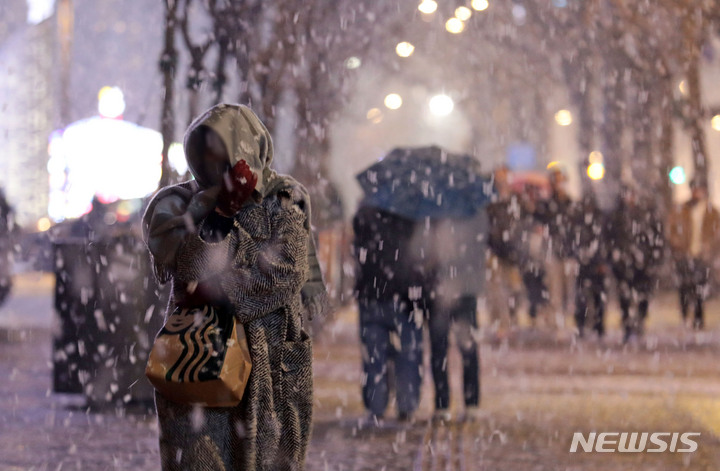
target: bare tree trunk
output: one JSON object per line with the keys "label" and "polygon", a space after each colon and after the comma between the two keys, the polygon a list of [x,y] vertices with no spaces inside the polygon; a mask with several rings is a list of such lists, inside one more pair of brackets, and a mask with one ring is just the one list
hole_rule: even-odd
{"label": "bare tree trunk", "polygon": [[164,90],[161,117],[161,132],[163,139],[162,162],[161,167],[162,171],[159,187],[164,187],[172,183],[172,170],[169,163],[168,154],[169,148],[174,139],[175,122],[174,109],[174,81],[177,64],[177,51],[175,47],[175,36],[177,4],[175,0],[165,0],[166,13],[165,22],[164,47],[159,64],[163,76]]}

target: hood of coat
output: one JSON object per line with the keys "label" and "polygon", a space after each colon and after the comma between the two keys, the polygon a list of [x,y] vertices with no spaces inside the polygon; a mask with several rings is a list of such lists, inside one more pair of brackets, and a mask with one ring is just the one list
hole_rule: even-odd
{"label": "hood of coat", "polygon": [[192,122],[185,134],[184,145],[188,166],[201,188],[206,188],[220,184],[223,172],[243,159],[258,176],[258,182],[255,189],[264,197],[267,184],[274,173],[270,168],[273,156],[272,138],[266,127],[249,107],[238,104],[218,104],[211,108]]}

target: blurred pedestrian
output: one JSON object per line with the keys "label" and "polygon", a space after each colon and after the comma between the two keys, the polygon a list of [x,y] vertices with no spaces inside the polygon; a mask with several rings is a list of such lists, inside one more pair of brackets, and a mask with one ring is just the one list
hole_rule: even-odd
{"label": "blurred pedestrian", "polygon": [[696,178],[690,182],[691,196],[689,200],[673,209],[669,216],[667,228],[669,242],[679,279],[679,299],[683,322],[687,322],[690,309],[694,310],[693,328],[698,329],[704,328],[704,302],[708,295],[711,273],[720,245],[720,213],[710,201],[707,186]]}
{"label": "blurred pedestrian", "polygon": [[448,218],[435,220],[430,224],[431,242],[430,258],[438,275],[429,312],[429,334],[431,345],[431,368],[435,389],[435,406],[434,419],[443,422],[450,420],[450,390],[448,376],[449,333],[452,329],[462,359],[464,412],[464,417],[470,419],[477,417],[480,413],[480,363],[478,345],[477,299],[482,294],[485,278],[485,253],[487,246],[488,221],[486,212],[484,208],[477,211],[476,215],[461,219]]}
{"label": "blurred pedestrian", "polygon": [[[608,242],[609,258],[613,273],[617,283],[618,298],[622,313],[622,321],[625,343],[634,335],[642,335],[648,311],[650,297],[657,284],[657,270],[662,261],[664,242],[664,227],[655,210],[645,201],[641,200],[637,189],[627,183],[623,188],[617,204],[610,218],[608,229]],[[631,306],[636,307],[636,316],[631,315]]]}
{"label": "blurred pedestrian", "polygon": [[495,193],[492,201],[486,208],[489,225],[487,259],[487,278],[488,284],[485,294],[491,324],[490,328],[500,337],[504,337],[511,326],[517,325],[517,313],[522,295],[522,281],[518,265],[522,237],[520,220],[522,215],[518,196],[511,191],[509,183],[509,168],[500,165],[493,173]]}
{"label": "blurred pedestrian", "polygon": [[0,188],[0,306],[5,302],[12,289],[13,281],[13,255],[12,257],[14,241],[13,240],[16,227],[14,220],[14,211],[5,196],[4,191]]}
{"label": "blurred pedestrian", "polygon": [[571,255],[567,243],[568,239],[567,234],[569,212],[573,202],[567,190],[567,176],[564,170],[556,164],[548,170],[548,177],[550,185],[550,197],[539,201],[534,215],[543,225],[549,239],[550,247],[550,256],[545,267],[547,275],[546,279],[549,298],[549,306],[554,323],[559,326],[564,325],[565,319],[572,306],[572,296],[575,275],[577,268]]}
{"label": "blurred pedestrian", "polygon": [[576,259],[578,266],[578,271],[575,288],[575,321],[579,336],[583,337],[587,319],[593,319],[593,329],[601,339],[605,333],[605,327],[604,318],[607,294],[607,288],[606,284],[608,271],[607,258],[607,222],[593,194],[587,194],[571,207],[569,212],[568,251]]}
{"label": "blurred pedestrian", "polygon": [[422,380],[423,320],[430,291],[430,275],[423,268],[419,248],[414,243],[415,221],[361,202],[353,218],[354,241],[353,252],[357,263],[356,278],[356,292],[359,312],[360,338],[363,350],[363,372],[362,395],[364,404],[370,415],[370,423],[378,423],[384,418],[390,397],[391,387],[394,383],[398,418],[403,421],[411,420],[419,404]]}
{"label": "blurred pedestrian", "polygon": [[542,219],[537,217],[538,207],[542,208],[548,201],[543,200],[538,187],[534,185],[526,185],[521,196],[521,215],[520,219],[522,234],[522,242],[519,248],[519,265],[523,283],[526,292],[528,304],[528,315],[533,328],[537,326],[540,317],[547,327],[557,327],[557,319],[550,303],[549,281],[550,275],[548,271],[554,267],[553,263],[552,240],[548,230]]}
{"label": "blurred pedestrian", "polygon": [[325,294],[313,248],[309,225],[310,202],[305,189],[291,177],[277,175],[270,167],[273,155],[272,137],[256,115],[246,106],[221,104],[213,107],[193,122],[186,132],[184,146],[189,167],[196,179],[159,190],[149,205],[144,216],[144,232],[159,282],[172,282],[171,310],[211,305],[222,315],[234,315],[244,326],[251,354],[252,369],[241,403],[235,407],[213,408],[175,403],[155,394],[160,434],[161,463],[164,470],[302,470],[311,430],[312,400],[312,359],[311,342],[301,323],[303,306],[315,310]]}

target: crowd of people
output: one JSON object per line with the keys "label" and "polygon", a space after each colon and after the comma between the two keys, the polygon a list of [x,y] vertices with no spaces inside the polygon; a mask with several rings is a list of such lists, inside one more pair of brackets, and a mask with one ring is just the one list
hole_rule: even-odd
{"label": "crowd of people", "polygon": [[704,303],[710,291],[713,268],[711,257],[720,245],[720,214],[709,201],[707,186],[695,179],[690,184],[692,196],[662,217],[656,202],[631,183],[624,183],[611,209],[602,208],[592,191],[575,200],[566,190],[567,176],[561,167],[550,168],[542,185],[529,184],[515,185],[512,172],[502,165],[493,172],[493,196],[491,202],[473,218],[428,218],[417,220],[405,218],[361,201],[353,220],[357,296],[364,369],[363,400],[373,422],[384,418],[394,382],[399,420],[411,420],[420,400],[420,389],[423,373],[423,328],[427,328],[430,341],[430,368],[435,388],[435,419],[448,420],[449,404],[447,365],[449,332],[453,330],[462,357],[464,410],[468,418],[477,413],[480,400],[480,365],[478,353],[478,298],[484,298],[490,324],[486,328],[502,339],[519,323],[519,315],[526,312],[532,327],[562,329],[571,318],[578,339],[592,333],[600,339],[606,335],[605,311],[610,293],[615,294],[620,308],[624,343],[643,335],[651,297],[658,286],[664,269],[672,263],[683,321],[700,330],[704,327]]}

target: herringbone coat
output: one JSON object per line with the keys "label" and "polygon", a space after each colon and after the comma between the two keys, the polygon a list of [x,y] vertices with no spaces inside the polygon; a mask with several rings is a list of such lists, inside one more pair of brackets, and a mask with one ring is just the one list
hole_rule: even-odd
{"label": "herringbone coat", "polygon": [[[169,310],[186,301],[189,293],[201,286],[222,310],[232,313],[245,327],[251,354],[252,370],[242,403],[234,408],[209,408],[176,404],[156,395],[160,433],[161,458],[164,470],[302,470],[310,436],[312,405],[312,344],[301,324],[303,305],[323,299],[324,290],[309,229],[309,201],[306,190],[292,178],[265,171],[261,183],[261,197],[247,204],[230,220],[214,213],[213,191],[205,186],[210,180],[197,160],[203,153],[195,154],[186,137],[186,148],[197,180],[162,189],[149,204],[144,218],[146,239],[160,282],[172,282],[173,296]],[[233,164],[233,149],[242,149],[251,167],[269,169],[272,147],[269,135],[257,118],[246,107],[222,105],[213,109],[191,126],[188,136],[203,126],[216,130],[226,144]],[[222,133],[232,130],[231,139]]]}

